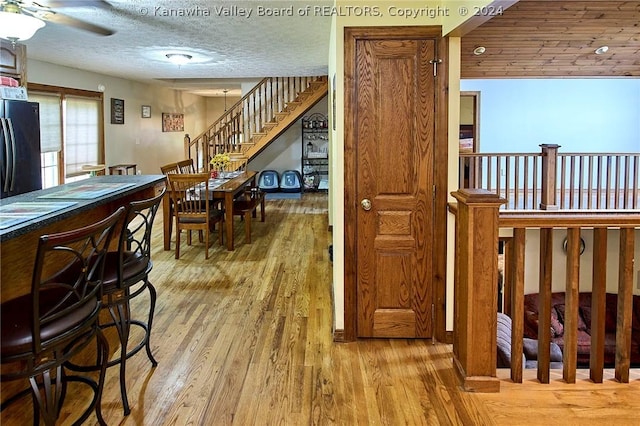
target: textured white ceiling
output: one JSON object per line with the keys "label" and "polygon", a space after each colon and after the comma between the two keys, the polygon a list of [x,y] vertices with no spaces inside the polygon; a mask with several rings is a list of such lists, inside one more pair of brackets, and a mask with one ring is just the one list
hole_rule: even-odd
{"label": "textured white ceiling", "polygon": [[[81,1],[75,2],[71,0],[64,3],[73,6],[53,8],[57,12],[114,30],[115,34],[105,37],[74,28],[50,22],[26,43],[29,58],[144,82],[154,81],[177,88],[217,89],[219,95],[223,89],[237,88],[242,80],[254,80],[268,76],[298,76],[327,74],[328,53],[331,18],[314,12],[316,7],[334,4],[331,0],[248,1],[186,0],[109,0],[112,8],[86,7]],[[167,62],[165,55],[172,52],[183,52],[194,56],[190,64],[179,66]],[[294,16],[266,16],[266,12],[283,9],[285,13],[292,11]],[[309,16],[300,16],[303,12],[309,6]],[[243,10],[251,16],[241,16]]]}

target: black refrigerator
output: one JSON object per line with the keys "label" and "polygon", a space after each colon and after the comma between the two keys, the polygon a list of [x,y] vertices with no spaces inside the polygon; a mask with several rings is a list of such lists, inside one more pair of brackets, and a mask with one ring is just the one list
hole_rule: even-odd
{"label": "black refrigerator", "polygon": [[40,133],[39,104],[34,102],[11,100],[0,100],[0,174],[1,194],[0,199],[36,190],[42,189],[40,145]]}

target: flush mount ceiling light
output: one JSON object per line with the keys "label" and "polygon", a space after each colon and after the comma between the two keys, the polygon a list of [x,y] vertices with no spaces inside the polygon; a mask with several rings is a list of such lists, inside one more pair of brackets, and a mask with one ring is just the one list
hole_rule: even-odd
{"label": "flush mount ceiling light", "polygon": [[486,52],[486,48],[483,46],[478,46],[473,50],[473,54],[478,56],[481,55]]}
{"label": "flush mount ceiling light", "polygon": [[170,54],[166,54],[167,59],[171,62],[177,65],[182,65],[186,64],[190,62],[192,58],[192,55],[181,53],[168,53]]}
{"label": "flush mount ceiling light", "polygon": [[14,44],[18,41],[22,41],[27,40],[33,36],[38,29],[44,27],[45,23],[41,20],[35,17],[27,15],[22,13],[18,5],[13,3],[8,3],[0,7],[0,38],[8,40]]}
{"label": "flush mount ceiling light", "polygon": [[600,55],[606,53],[609,49],[609,47],[605,45],[599,47],[595,50],[595,54]]}

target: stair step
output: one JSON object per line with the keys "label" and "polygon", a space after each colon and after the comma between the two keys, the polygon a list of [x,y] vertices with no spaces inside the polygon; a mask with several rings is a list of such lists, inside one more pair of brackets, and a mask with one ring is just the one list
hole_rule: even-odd
{"label": "stair step", "polygon": [[[235,148],[230,148],[235,152],[241,152],[248,156],[254,156],[278,134],[286,127],[303,115],[304,110],[308,109],[310,105],[326,94],[328,86],[328,76],[321,76],[312,81],[308,81],[306,85],[300,88],[292,102],[278,103],[280,111],[273,113],[268,122],[263,123],[259,132],[252,133],[246,142],[239,142],[239,138],[232,134],[227,135],[226,131],[227,127],[214,129],[213,124],[210,129],[218,130],[214,134],[204,132],[202,137],[205,141],[203,148],[211,153],[228,147],[227,143],[235,143]],[[226,116],[227,121],[240,119],[237,112],[236,116]],[[231,126],[225,120],[225,126]],[[222,139],[223,131],[226,136]]]}
{"label": "stair step", "polygon": [[288,103],[287,103],[285,107],[285,110],[289,112],[293,112],[302,102],[296,101],[292,101]]}

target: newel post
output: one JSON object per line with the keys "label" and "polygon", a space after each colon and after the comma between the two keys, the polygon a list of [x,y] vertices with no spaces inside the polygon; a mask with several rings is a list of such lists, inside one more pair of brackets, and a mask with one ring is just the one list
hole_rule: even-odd
{"label": "newel post", "polygon": [[191,142],[189,134],[185,134],[184,139],[184,151],[185,159],[189,159],[190,157],[190,142]]}
{"label": "newel post", "polygon": [[557,194],[557,157],[559,145],[555,144],[541,144],[542,152],[542,170],[541,197],[540,210],[557,210],[558,206],[556,202]]}
{"label": "newel post", "polygon": [[497,257],[499,221],[499,207],[507,201],[491,191],[480,189],[460,189],[452,194],[458,202],[455,232],[455,261],[453,353],[454,368],[464,389],[468,391],[483,392],[500,392],[500,383],[496,376],[496,335],[498,284],[498,272]]}

